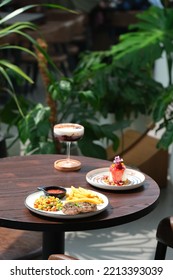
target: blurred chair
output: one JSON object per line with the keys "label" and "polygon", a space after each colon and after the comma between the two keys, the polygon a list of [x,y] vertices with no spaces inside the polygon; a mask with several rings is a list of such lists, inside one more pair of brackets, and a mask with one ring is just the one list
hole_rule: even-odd
{"label": "blurred chair", "polygon": [[48,260],[78,260],[78,259],[72,256],[71,256],[64,254],[53,254],[49,256]]}
{"label": "blurred chair", "polygon": [[90,43],[88,42],[89,38],[89,19],[88,14],[80,12],[81,13],[70,13],[65,11],[57,10],[56,9],[52,10],[50,10],[50,9],[46,11],[46,17],[47,21],[49,21],[66,22],[70,20],[73,21],[74,25],[74,27],[72,31],[73,38],[72,40],[73,42],[82,44],[87,48]]}
{"label": "blurred chair", "polygon": [[89,23],[89,19],[87,14],[82,13],[77,16],[74,23],[74,32],[72,42],[78,45],[80,49],[80,51],[82,51],[90,49],[91,43],[91,38]]}
{"label": "blurred chair", "polygon": [[0,260],[31,260],[36,259],[40,257],[42,253],[42,233],[38,232],[27,231],[4,228],[0,227]]}
{"label": "blurred chair", "polygon": [[[40,26],[39,30],[40,34],[44,39],[46,42],[48,46],[48,52],[55,64],[56,62],[57,66],[59,66],[62,71],[66,76],[70,76],[71,71],[74,67],[73,62],[74,55],[76,55],[77,54],[79,50],[76,46],[72,48],[71,46],[72,38],[73,40],[74,28],[75,28],[73,20],[69,20],[67,21],[47,21],[44,25]],[[63,57],[64,59],[61,58]]]}
{"label": "blurred chair", "polygon": [[132,11],[134,10],[127,11],[123,11],[109,10],[105,12],[105,19],[110,25],[111,26],[116,28],[118,27],[122,28],[126,28],[127,29],[130,24],[133,24],[138,22],[138,19],[136,17],[137,13],[138,15],[140,11]]}
{"label": "blurred chair", "polygon": [[43,4],[43,1],[41,0],[36,0],[38,1],[33,0],[27,1],[29,0],[13,0],[12,3],[11,2],[8,6],[12,9],[14,10],[19,8],[24,7],[29,5],[38,4],[38,6],[37,6],[31,9],[27,10],[27,12],[41,12],[45,11],[45,8],[43,6],[39,6],[40,5],[39,4]]}
{"label": "blurred chair", "polygon": [[[78,60],[78,56],[81,50],[85,48],[85,44],[87,40],[86,35],[86,24],[87,20],[85,14],[74,15],[68,15],[65,13],[55,12],[51,11],[49,16],[46,15],[46,19],[45,23],[39,25],[37,31],[28,31],[29,35],[36,40],[39,38],[43,38],[48,46],[48,53],[51,58],[63,75],[69,77],[74,69],[76,65]],[[36,59],[30,55],[22,52],[20,57],[17,57],[19,64],[21,64],[25,67],[27,75],[29,75],[35,82],[31,89],[26,87],[25,92],[32,91],[36,85],[38,73],[38,64]],[[31,49],[34,48],[24,39],[20,37],[18,43],[23,46],[27,47]]]}
{"label": "blurred chair", "polygon": [[155,260],[164,260],[166,256],[167,247],[173,248],[173,216],[169,216],[171,217],[167,217],[161,220],[157,228],[156,237],[157,241],[157,245],[155,255]]}
{"label": "blurred chair", "polygon": [[[80,52],[89,48],[89,38],[88,19],[88,15],[84,13],[72,13],[54,9],[54,10],[50,9],[46,11],[46,17],[47,23],[52,22],[54,22],[55,26],[59,26],[58,25],[66,27],[65,33],[66,31],[67,33],[66,40],[62,42],[63,41],[57,41],[58,44],[58,42],[62,44],[63,42],[63,48],[65,52],[68,56],[71,68],[73,70],[77,61],[78,55]],[[46,42],[49,43],[48,40],[47,41],[45,37]],[[57,40],[60,40],[61,35],[60,38]]]}
{"label": "blurred chair", "polygon": [[[53,61],[64,75],[70,76],[69,56],[66,50],[66,46],[71,38],[70,30],[70,26],[66,25],[52,21],[49,21],[44,24],[39,26],[38,31],[28,31],[29,35],[36,40],[39,38],[44,38],[48,46],[48,51],[49,55]],[[32,92],[35,88],[37,84],[38,72],[38,63],[36,59],[32,56],[26,53],[22,52],[18,60],[18,64],[25,68],[26,74],[33,79],[34,83],[31,87],[27,83],[25,87],[25,92]],[[22,38],[19,38],[19,44],[33,50],[33,47],[27,41]]]}
{"label": "blurred chair", "polygon": [[[79,35],[79,28],[75,20],[60,21],[48,20],[43,24],[39,26],[38,31],[28,31],[28,33],[31,37],[35,39],[40,38],[44,39],[48,46],[48,52],[51,58],[60,70],[66,76],[70,76],[73,69],[74,69],[76,61],[76,57],[79,52],[79,47],[72,43],[74,36]],[[37,62],[35,58],[28,54],[22,53],[20,59],[20,63],[26,66],[26,71],[28,75],[32,77],[35,82],[37,79],[38,71]],[[20,38],[22,40],[19,41],[20,45],[25,46],[26,42]],[[28,46],[28,48],[32,48],[32,46]]]}

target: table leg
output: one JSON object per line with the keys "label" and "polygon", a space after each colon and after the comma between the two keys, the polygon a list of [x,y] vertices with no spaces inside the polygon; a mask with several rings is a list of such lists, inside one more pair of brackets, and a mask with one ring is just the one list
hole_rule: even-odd
{"label": "table leg", "polygon": [[57,253],[62,254],[64,253],[65,245],[65,234],[64,232],[52,231],[45,231],[47,232],[43,232],[43,245],[42,258],[46,260],[48,259],[48,258],[51,254],[55,254]]}

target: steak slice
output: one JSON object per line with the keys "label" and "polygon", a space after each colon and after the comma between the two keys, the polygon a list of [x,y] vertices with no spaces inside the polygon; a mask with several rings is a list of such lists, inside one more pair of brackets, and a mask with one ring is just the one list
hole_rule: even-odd
{"label": "steak slice", "polygon": [[84,213],[93,212],[97,210],[97,205],[92,203],[86,202],[74,203],[76,202],[68,202],[64,204],[62,208],[62,212],[67,215],[76,215],[80,213]]}
{"label": "steak slice", "polygon": [[64,204],[62,208],[62,212],[67,215],[76,215],[80,213],[79,211],[79,207],[75,204],[77,203],[70,202],[68,202]]}
{"label": "steak slice", "polygon": [[78,203],[78,205],[80,213],[82,213],[93,212],[97,210],[97,205],[92,203],[86,202],[80,202],[82,203]]}

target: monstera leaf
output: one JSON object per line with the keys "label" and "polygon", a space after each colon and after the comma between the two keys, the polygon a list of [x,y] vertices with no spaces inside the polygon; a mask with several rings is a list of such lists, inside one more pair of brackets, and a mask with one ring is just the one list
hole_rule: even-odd
{"label": "monstera leaf", "polygon": [[129,27],[130,32],[120,36],[120,43],[112,47],[110,54],[114,55],[114,59],[123,59],[128,63],[133,65],[135,70],[139,70],[139,64],[141,68],[147,65],[153,66],[154,61],[161,57],[163,50],[166,51],[167,56],[171,54],[173,47],[173,34],[172,30],[173,22],[173,9],[162,9],[153,6],[149,9],[136,15],[139,20],[139,22]]}

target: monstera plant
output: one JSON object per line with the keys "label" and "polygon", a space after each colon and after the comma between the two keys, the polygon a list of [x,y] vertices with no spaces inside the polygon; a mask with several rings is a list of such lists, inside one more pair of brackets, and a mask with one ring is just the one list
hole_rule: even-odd
{"label": "monstera plant", "polygon": [[[153,7],[137,15],[138,22],[130,27],[130,32],[121,36],[119,45],[113,46],[108,55],[113,56],[115,61],[119,61],[125,62],[133,73],[140,73],[143,75],[147,75],[150,86],[145,93],[145,96],[149,95],[153,95],[155,99],[151,111],[154,123],[159,123],[158,131],[159,130],[164,128],[164,132],[158,144],[159,148],[167,149],[173,141],[173,93],[172,77],[173,61],[172,55],[173,47],[173,8],[169,7],[170,1],[163,1],[164,8]],[[164,86],[160,83],[154,80],[153,70],[156,60],[162,57],[165,53],[167,69],[167,78],[168,82],[166,86]]]}
{"label": "monstera plant", "polygon": [[[169,1],[163,1],[163,8],[153,6],[137,15],[138,23],[129,26],[129,32],[121,35],[118,43],[112,46],[109,50],[96,52],[91,52],[83,55],[74,76],[75,84],[82,89],[90,89],[92,95],[99,99],[98,105],[100,111],[106,115],[109,112],[114,114],[117,121],[130,118],[136,116],[140,113],[152,116],[153,123],[158,125],[158,130],[165,129],[158,144],[158,148],[168,149],[169,145],[173,142],[173,96],[172,73],[173,61],[172,55],[173,47],[173,10],[169,5]],[[155,62],[162,57],[165,53],[167,66],[168,80],[168,84],[165,86],[161,83],[155,80],[154,75]]]}

